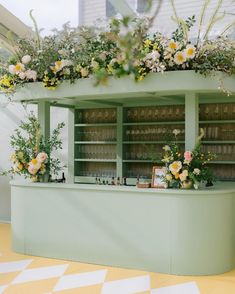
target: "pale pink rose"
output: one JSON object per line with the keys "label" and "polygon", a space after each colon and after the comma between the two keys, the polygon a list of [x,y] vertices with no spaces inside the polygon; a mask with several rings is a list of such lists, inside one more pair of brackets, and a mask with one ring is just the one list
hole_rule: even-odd
{"label": "pale pink rose", "polygon": [[192,152],[190,151],[185,151],[184,154],[185,161],[190,162],[192,159]]}
{"label": "pale pink rose", "polygon": [[16,74],[16,70],[15,65],[9,65],[8,69],[9,73],[14,74]]}
{"label": "pale pink rose", "polygon": [[19,75],[20,79],[24,80],[26,76],[24,72],[20,72]]}
{"label": "pale pink rose", "polygon": [[23,64],[26,64],[30,62],[31,60],[31,59],[30,55],[26,55],[24,56],[23,56],[21,60]]}
{"label": "pale pink rose", "polygon": [[32,164],[29,164],[28,168],[28,172],[32,175],[35,175],[38,171],[38,169],[34,167],[36,166]]}
{"label": "pale pink rose", "polygon": [[37,156],[36,158],[38,162],[42,163],[46,161],[48,159],[48,155],[44,152],[40,152]]}
{"label": "pale pink rose", "polygon": [[32,70],[27,70],[25,73],[26,77],[28,80],[32,80],[36,81],[37,77],[37,75],[36,71]]}

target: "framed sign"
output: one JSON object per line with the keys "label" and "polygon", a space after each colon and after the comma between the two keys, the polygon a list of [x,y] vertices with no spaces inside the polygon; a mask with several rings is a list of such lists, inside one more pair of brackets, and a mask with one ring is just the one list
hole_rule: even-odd
{"label": "framed sign", "polygon": [[165,179],[166,168],[161,166],[155,166],[153,167],[152,176],[152,187],[157,188],[166,188],[166,183],[164,177]]}

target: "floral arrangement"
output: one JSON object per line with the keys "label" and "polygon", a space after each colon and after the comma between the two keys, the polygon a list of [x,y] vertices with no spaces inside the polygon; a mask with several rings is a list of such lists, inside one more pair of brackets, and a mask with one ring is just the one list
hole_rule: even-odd
{"label": "floral arrangement", "polygon": [[40,126],[38,121],[36,117],[31,113],[27,118],[27,122],[22,122],[18,129],[15,130],[15,134],[11,136],[10,144],[14,148],[14,152],[10,158],[12,163],[12,167],[9,171],[2,173],[5,175],[9,174],[13,175],[16,174],[23,175],[27,178],[30,178],[33,182],[42,181],[48,181],[51,174],[57,175],[62,168],[60,160],[52,157],[52,152],[59,149],[62,149],[62,142],[59,136],[61,130],[64,126],[64,123],[60,123],[53,131],[50,139],[45,141],[42,136]]}
{"label": "floral arrangement", "polygon": [[170,140],[168,144],[163,147],[164,151],[161,161],[164,162],[166,167],[165,172],[165,180],[167,187],[182,188],[193,188],[198,189],[201,182],[206,182],[207,187],[208,186],[212,185],[213,177],[212,170],[206,165],[215,158],[215,154],[209,153],[201,153],[201,140],[204,135],[203,129],[201,129],[201,133],[198,138],[197,143],[195,147],[192,151],[188,150],[182,152],[180,146],[177,142],[177,135],[181,132],[177,129],[173,131],[174,137],[174,141]]}
{"label": "floral arrangement", "polygon": [[7,62],[0,65],[0,89],[6,93],[13,93],[16,87],[26,83],[39,81],[48,89],[54,90],[63,80],[69,80],[72,84],[76,79],[87,78],[92,76],[96,78],[96,84],[106,82],[109,76],[120,77],[131,74],[137,81],[143,80],[145,76],[152,72],[161,72],[179,70],[194,70],[202,74],[210,74],[217,70],[230,75],[235,74],[235,42],[229,39],[226,35],[235,23],[227,26],[219,37],[209,40],[209,32],[219,18],[218,13],[223,1],[219,0],[203,36],[201,28],[205,20],[205,12],[208,0],[203,6],[199,21],[199,30],[197,39],[193,41],[189,40],[189,32],[195,23],[195,16],[189,17],[184,21],[178,18],[173,0],[171,0],[174,13],[173,17],[179,27],[169,36],[165,36],[160,33],[149,34],[148,32],[153,22],[153,18],[143,19],[131,19],[125,16],[122,20],[113,19],[105,30],[98,28],[72,28],[66,23],[62,31],[55,30],[53,35],[41,38],[35,24],[36,37],[18,39],[14,47],[16,52]]}

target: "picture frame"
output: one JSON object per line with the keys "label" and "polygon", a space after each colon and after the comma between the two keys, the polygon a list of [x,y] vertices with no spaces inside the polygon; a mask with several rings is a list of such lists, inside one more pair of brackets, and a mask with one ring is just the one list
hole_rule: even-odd
{"label": "picture frame", "polygon": [[166,183],[164,179],[164,175],[166,174],[166,168],[162,166],[153,166],[152,173],[152,188],[166,188]]}

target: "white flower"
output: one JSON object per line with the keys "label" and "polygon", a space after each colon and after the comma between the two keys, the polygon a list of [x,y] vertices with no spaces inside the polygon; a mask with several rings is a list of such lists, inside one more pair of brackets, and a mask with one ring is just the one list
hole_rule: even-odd
{"label": "white flower", "polygon": [[36,81],[37,77],[37,72],[33,70],[27,70],[25,73],[27,79],[30,80]]}
{"label": "white flower", "polygon": [[25,70],[24,64],[20,63],[17,63],[15,66],[15,70],[17,75],[18,74],[23,71]]}
{"label": "white flower", "polygon": [[166,151],[170,151],[171,149],[169,145],[165,145],[162,149]]}
{"label": "white flower", "polygon": [[173,178],[171,174],[167,174],[165,177],[167,181],[171,181]]}
{"label": "white flower", "polygon": [[14,74],[16,74],[16,70],[15,65],[9,65],[8,69],[9,73]]}
{"label": "white flower", "polygon": [[19,75],[20,79],[23,80],[24,80],[26,76],[25,72],[20,72]]}
{"label": "white flower", "polygon": [[192,45],[187,45],[186,49],[184,50],[186,57],[186,58],[191,59],[193,59],[195,56],[196,52],[196,48]]}
{"label": "white flower", "polygon": [[66,66],[71,66],[73,64],[71,60],[63,59],[62,61],[61,59],[61,64],[62,68]]}
{"label": "white flower", "polygon": [[201,171],[199,170],[201,169],[195,168],[194,167],[193,174],[198,175],[199,175]]}
{"label": "white flower", "polygon": [[196,189],[196,191],[199,187],[199,183],[194,183],[193,187],[194,185],[194,189]]}
{"label": "white flower", "polygon": [[181,51],[179,51],[175,54],[174,58],[174,62],[178,65],[179,65],[183,64],[186,60],[186,56],[185,52]]}
{"label": "white flower", "polygon": [[31,60],[31,59],[30,55],[26,55],[24,56],[23,56],[21,60],[23,64],[26,64],[30,62]]}
{"label": "white flower", "polygon": [[89,74],[89,70],[86,68],[81,68],[80,72],[82,77],[87,77]]}
{"label": "white flower", "polygon": [[171,41],[170,39],[168,46],[168,50],[172,52],[177,50],[178,48],[178,43],[172,39]]}
{"label": "white flower", "polygon": [[173,132],[174,135],[176,136],[182,132],[178,129],[174,129]]}
{"label": "white flower", "polygon": [[48,157],[47,153],[43,152],[41,152],[37,155],[36,160],[40,163],[45,162],[48,158]]}
{"label": "white flower", "polygon": [[182,167],[182,165],[181,161],[174,161],[173,163],[169,165],[169,169],[172,173],[173,174],[178,173]]}

